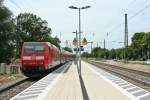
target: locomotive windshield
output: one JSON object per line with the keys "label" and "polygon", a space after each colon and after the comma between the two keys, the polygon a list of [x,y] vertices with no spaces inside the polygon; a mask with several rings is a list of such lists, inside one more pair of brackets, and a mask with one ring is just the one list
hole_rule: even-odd
{"label": "locomotive windshield", "polygon": [[27,53],[34,53],[34,46],[24,46],[24,52]]}
{"label": "locomotive windshield", "polygon": [[38,52],[43,52],[44,50],[44,46],[35,46],[35,51]]}
{"label": "locomotive windshield", "polygon": [[40,52],[44,52],[44,44],[38,43],[26,43],[24,46],[24,52],[27,53],[31,53]]}

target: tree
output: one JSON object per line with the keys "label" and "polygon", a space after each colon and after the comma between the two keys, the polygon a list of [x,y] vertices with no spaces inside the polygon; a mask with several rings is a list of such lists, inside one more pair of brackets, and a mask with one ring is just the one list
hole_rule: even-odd
{"label": "tree", "polygon": [[116,55],[116,50],[115,49],[111,49],[110,52],[110,58],[113,59],[117,58]]}
{"label": "tree", "polygon": [[14,23],[12,17],[12,13],[8,8],[3,5],[3,0],[0,0],[0,48],[1,46],[0,51],[0,64],[1,62],[10,63],[11,61],[11,59],[14,55],[14,51],[15,43],[14,45],[15,37],[16,37],[14,33]]}
{"label": "tree", "polygon": [[92,49],[91,55],[92,57],[96,57],[97,58],[98,57],[103,58],[107,56],[108,55],[107,52],[108,54],[107,49],[102,48],[98,47],[96,47]]}
{"label": "tree", "polygon": [[90,56],[91,55],[87,52],[83,52],[81,56],[84,57],[89,58]]}
{"label": "tree", "polygon": [[47,42],[49,42],[53,44],[59,48],[60,48],[60,44],[62,42],[58,39],[60,38],[54,37],[54,38],[50,36],[48,36],[42,41]]}
{"label": "tree", "polygon": [[[150,59],[150,32],[137,32],[139,33],[135,33],[132,38],[132,42],[131,45],[128,46],[128,51],[126,55],[126,56],[128,60],[143,60]],[[94,48],[92,51],[91,55],[93,56],[91,57],[97,57],[104,58],[104,55],[108,60],[108,58],[111,59],[117,58],[118,59],[124,59],[125,51],[124,53],[125,48],[120,48],[108,50],[106,49],[104,53],[104,49],[100,48]]]}
{"label": "tree", "polygon": [[100,49],[101,48],[96,47],[94,48],[93,48],[91,53],[93,57],[97,57],[96,58],[98,57],[100,52],[99,53]]}
{"label": "tree", "polygon": [[68,47],[64,47],[63,49],[67,51],[72,52],[72,49]]}
{"label": "tree", "polygon": [[[141,52],[141,50],[143,42],[143,38],[145,35],[145,33],[143,32],[139,33],[135,33],[133,37],[132,38],[132,42],[131,47],[134,52],[134,55],[135,59],[138,59],[142,57]],[[140,54],[140,55],[139,56],[139,54]]]}
{"label": "tree", "polygon": [[150,59],[150,32],[144,34],[146,35],[143,37],[143,55],[145,55],[144,58]]}
{"label": "tree", "polygon": [[60,40],[59,42],[59,40],[56,36],[55,38],[51,37],[51,28],[48,27],[48,23],[44,20],[43,20],[39,17],[36,15],[29,13],[22,13],[17,16],[15,21],[16,25],[17,42],[17,47],[19,52],[22,46],[23,42],[49,42],[59,47]]}
{"label": "tree", "polygon": [[43,41],[48,35],[49,37],[51,33],[51,29],[47,27],[49,26],[48,25],[46,21],[41,19],[41,18],[36,16],[36,15],[29,13],[23,13],[19,14],[16,18],[16,32],[20,38],[21,39],[20,42],[26,42],[31,41],[29,42],[36,41]]}

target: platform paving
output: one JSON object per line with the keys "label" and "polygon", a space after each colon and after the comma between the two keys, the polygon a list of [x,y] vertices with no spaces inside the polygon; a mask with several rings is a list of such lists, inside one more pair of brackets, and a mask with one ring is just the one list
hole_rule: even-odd
{"label": "platform paving", "polygon": [[89,68],[91,66],[89,66],[90,64],[83,62],[82,63],[82,76],[87,92],[90,99],[91,100],[132,100],[116,88],[106,81],[101,77],[95,73]]}
{"label": "platform paving", "polygon": [[57,82],[51,89],[47,95],[44,100],[82,100],[83,97],[82,94],[80,83],[78,73],[77,68],[73,63],[68,70],[67,69],[66,73],[63,73],[63,74],[59,79]]}
{"label": "platform paving", "polygon": [[86,63],[87,62],[82,62],[82,75],[80,78],[78,72],[76,65],[72,64],[68,70],[62,75],[61,76],[53,86],[48,92],[44,99],[45,100],[132,100],[127,95],[123,93],[118,89],[111,84],[105,80],[100,76],[93,71],[91,67],[90,69],[90,64]]}

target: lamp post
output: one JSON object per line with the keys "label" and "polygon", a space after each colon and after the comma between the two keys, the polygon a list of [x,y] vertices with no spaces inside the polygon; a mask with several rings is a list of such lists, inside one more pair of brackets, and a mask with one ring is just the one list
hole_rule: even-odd
{"label": "lamp post", "polygon": [[[77,69],[78,67],[78,45],[76,45],[76,58],[75,62],[77,65]],[[71,32],[76,34],[76,39],[78,42],[78,34],[77,30],[75,32]]]}
{"label": "lamp post", "polygon": [[80,7],[70,6],[69,7],[69,8],[78,10],[79,12],[79,40],[78,38],[79,42],[79,45],[78,43],[79,47],[79,75],[81,75],[81,47],[80,49],[81,45],[81,13],[80,12],[81,10],[90,8],[91,6]]}

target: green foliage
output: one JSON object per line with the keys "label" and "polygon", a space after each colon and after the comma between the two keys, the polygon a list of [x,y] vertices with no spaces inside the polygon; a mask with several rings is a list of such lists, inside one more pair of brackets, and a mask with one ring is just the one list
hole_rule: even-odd
{"label": "green foliage", "polygon": [[47,42],[49,42],[53,44],[58,47],[60,47],[60,45],[58,45],[62,42],[58,39],[60,38],[54,37],[54,38],[50,36],[48,36],[42,41]]}
{"label": "green foliage", "polygon": [[116,56],[117,54],[115,49],[111,49],[113,50],[110,50],[109,58],[113,59],[118,58]]}
{"label": "green foliage", "polygon": [[14,42],[15,40],[14,27],[15,26],[12,18],[12,14],[10,10],[6,7],[3,4],[3,0],[1,0],[0,3],[0,48],[1,46],[0,51],[0,64],[1,62],[10,63],[12,55],[13,57],[14,55],[14,49],[15,45]]}
{"label": "green foliage", "polygon": [[41,18],[36,16],[36,15],[29,13],[23,13],[19,14],[16,18],[15,23],[16,21],[16,32],[18,36],[18,38],[21,40],[17,41],[22,44],[23,42],[27,42],[31,41],[29,42],[35,41],[33,42],[38,41],[44,41],[45,38],[49,37],[51,33],[51,29],[47,27],[49,26],[48,25],[46,21],[41,19]]}
{"label": "green foliage", "polygon": [[[4,6],[3,1],[5,0],[0,0],[0,48],[0,63],[3,62],[9,63],[11,62],[11,58],[14,58],[15,52],[18,57],[20,56],[20,53],[23,42],[49,42],[57,46],[58,47],[60,47],[60,42],[59,38],[55,37],[51,37],[52,32],[51,28],[48,27],[48,23],[44,20],[43,20],[39,17],[38,16],[31,13],[22,13],[18,15],[14,20],[12,17],[12,13],[8,8]],[[138,32],[137,34],[136,32],[132,38],[132,42],[130,46],[128,47],[127,52],[127,59],[132,60],[143,60],[150,59],[150,32]],[[109,50],[103,48],[97,47],[95,49],[94,47],[91,53],[91,54],[84,52],[82,55],[82,57],[92,57],[110,59],[123,59],[124,57],[124,48],[121,48]],[[72,52],[73,51],[69,48],[67,47],[63,48],[68,51]],[[15,49],[16,47],[16,51]]]}
{"label": "green foliage", "polygon": [[95,58],[99,57],[102,58],[106,57],[107,52],[108,54],[107,50],[99,47],[94,47],[96,48],[93,48],[91,53],[91,57],[97,57]]}
{"label": "green foliage", "polygon": [[84,57],[89,58],[90,56],[91,55],[87,52],[84,52],[84,54],[83,52],[81,56]]}
{"label": "green foliage", "polygon": [[[135,33],[133,37],[132,38],[132,42],[130,46],[129,45],[127,51],[126,55],[126,59],[131,60],[143,60],[150,59],[150,32],[144,33],[145,32],[141,32],[139,33]],[[99,58],[114,59],[124,59],[125,49],[123,48],[114,49],[110,50],[105,50],[101,48],[94,48],[92,51],[91,55],[90,53],[91,57]],[[85,54],[82,56],[86,56]]]}
{"label": "green foliage", "polygon": [[123,59],[124,57],[124,48],[118,48],[120,49],[115,49],[116,53],[116,59]]}
{"label": "green foliage", "polygon": [[55,37],[51,37],[51,28],[48,27],[48,23],[44,20],[43,20],[39,17],[33,14],[29,13],[22,13],[18,15],[15,19],[12,19],[12,14],[10,10],[3,5],[3,0],[0,0],[0,48],[1,46],[0,53],[0,63],[3,62],[9,63],[11,62],[11,58],[14,58],[16,54],[16,57],[20,57],[21,48],[24,41],[25,42],[49,42],[57,46],[58,47],[60,47],[60,42],[59,38]]}
{"label": "green foliage", "polygon": [[68,47],[64,47],[63,49],[67,51],[72,52],[72,49]]}
{"label": "green foliage", "polygon": [[150,50],[149,45],[150,47],[150,32],[146,33],[143,32],[139,33],[135,33],[132,39],[132,43],[130,49],[129,47],[130,51],[130,52],[134,53],[131,55],[133,56],[132,59],[133,59],[137,60],[135,59],[142,60],[149,59],[150,53],[149,55]]}
{"label": "green foliage", "polygon": [[17,41],[17,46],[18,50],[17,51],[21,49],[23,42],[49,42],[59,47],[60,40],[57,37],[53,38],[51,36],[51,28],[48,27],[48,23],[44,20],[43,20],[39,17],[36,15],[29,13],[22,13],[17,16],[15,21],[16,25],[16,29]]}

